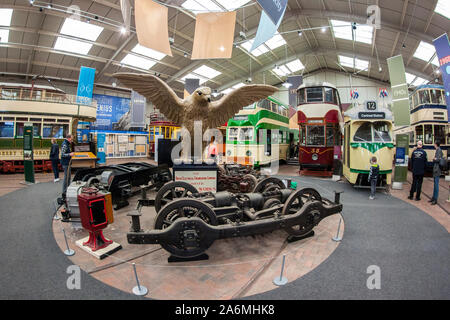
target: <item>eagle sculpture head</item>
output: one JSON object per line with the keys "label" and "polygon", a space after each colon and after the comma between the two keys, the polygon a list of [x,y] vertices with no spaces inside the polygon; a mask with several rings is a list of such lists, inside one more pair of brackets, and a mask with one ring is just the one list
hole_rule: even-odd
{"label": "eagle sculpture head", "polygon": [[209,104],[211,101],[211,88],[207,87],[199,87],[201,88],[197,88],[191,96],[192,96],[196,103],[197,104]]}

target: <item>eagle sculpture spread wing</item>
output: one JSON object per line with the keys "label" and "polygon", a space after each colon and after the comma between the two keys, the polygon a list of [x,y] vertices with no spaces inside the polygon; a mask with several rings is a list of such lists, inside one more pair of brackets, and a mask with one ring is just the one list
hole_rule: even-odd
{"label": "eagle sculpture spread wing", "polygon": [[113,76],[126,86],[132,89],[145,97],[149,101],[150,101],[169,119],[178,124],[182,123],[182,118],[184,110],[183,105],[183,100],[179,98],[173,90],[163,81],[153,75],[129,73],[115,73]]}
{"label": "eagle sculpture spread wing", "polygon": [[170,87],[162,80],[152,75],[128,73],[117,73],[112,75],[126,86],[136,91],[147,98],[147,100],[152,102],[167,118],[182,126],[186,126],[189,131],[192,131],[193,125],[193,121],[203,120],[203,128],[214,128],[224,124],[240,110],[244,107],[265,98],[279,90],[277,88],[269,85],[263,85],[259,84],[243,86],[234,90],[217,101],[211,102],[211,89],[206,87],[199,88],[190,96],[185,99],[180,99]]}
{"label": "eagle sculpture spread wing", "polygon": [[234,90],[217,101],[211,102],[209,110],[210,108],[208,123],[211,127],[217,127],[222,125],[225,123],[244,107],[263,99],[274,93],[278,90],[277,88],[269,85],[264,85],[256,84],[254,85],[246,85]]}

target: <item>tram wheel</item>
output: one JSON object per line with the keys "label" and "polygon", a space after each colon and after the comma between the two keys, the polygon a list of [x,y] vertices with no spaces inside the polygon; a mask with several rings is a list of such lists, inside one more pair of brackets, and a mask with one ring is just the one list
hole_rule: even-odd
{"label": "tram wheel", "polygon": [[157,193],[155,200],[155,209],[157,213],[163,206],[172,201],[179,198],[183,198],[193,194],[198,193],[198,190],[193,186],[185,182],[180,181],[170,182],[165,184]]}
{"label": "tram wheel", "polygon": [[[311,201],[321,201],[322,199],[319,193],[315,189],[311,188],[305,188],[295,192],[290,195],[286,201],[282,211],[282,215],[286,215],[293,214],[297,213],[303,206],[306,202]],[[294,236],[303,236],[311,232],[315,225],[316,217],[320,217],[320,212],[317,210],[313,210],[309,212],[304,212],[302,215],[302,220],[300,224],[290,227],[286,227],[285,231]]]}
{"label": "tram wheel", "polygon": [[253,192],[253,191],[258,183],[258,181],[255,176],[254,176],[251,174],[245,174],[243,177],[243,182],[244,182],[248,183],[249,187],[248,188],[248,192]]}
{"label": "tram wheel", "polygon": [[[160,230],[170,227],[177,219],[184,218],[191,218],[196,217],[201,219],[208,224],[213,225],[218,225],[217,217],[209,205],[195,199],[183,198],[185,199],[178,199],[167,204],[159,212],[155,221],[154,228]],[[214,240],[200,233],[200,231],[188,226],[186,230],[194,234],[195,241],[187,244],[183,239],[183,232],[180,232],[179,236],[174,238],[172,242],[162,242],[160,243],[163,248],[175,256],[185,258],[195,257],[201,254],[210,247]]]}
{"label": "tram wheel", "polygon": [[253,192],[258,193],[277,190],[278,189],[284,189],[286,188],[284,184],[280,179],[273,177],[268,177],[258,182],[253,191]]}

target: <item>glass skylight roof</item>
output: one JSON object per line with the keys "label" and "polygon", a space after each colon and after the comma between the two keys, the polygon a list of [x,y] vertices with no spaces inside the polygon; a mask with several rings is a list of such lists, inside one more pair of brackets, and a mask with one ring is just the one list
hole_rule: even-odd
{"label": "glass skylight roof", "polygon": [[290,62],[285,65],[293,72],[295,72],[304,69],[304,64],[303,66],[302,62],[298,59],[295,60]]}
{"label": "glass skylight roof", "polygon": [[9,38],[9,30],[0,29],[0,42],[8,42]]}
{"label": "glass skylight roof", "polygon": [[151,49],[143,46],[139,44],[137,44],[131,51],[154,59],[159,60],[163,59],[166,55],[157,51]]}
{"label": "glass skylight roof", "polygon": [[417,86],[422,85],[428,83],[428,80],[425,79],[417,76],[416,75],[405,72],[406,78],[407,83],[412,86]]}
{"label": "glass skylight roof", "polygon": [[353,68],[360,70],[364,70],[368,69],[369,65],[369,61],[363,60],[357,58],[353,59],[352,57],[348,57],[339,55],[339,62],[342,66],[346,67]]}
{"label": "glass skylight roof", "polygon": [[279,76],[285,76],[291,73],[288,68],[284,65],[277,67],[272,69],[272,71],[273,71]]}
{"label": "glass skylight roof", "polygon": [[13,9],[0,9],[0,26],[10,26],[11,24],[11,20]]}
{"label": "glass skylight roof", "polygon": [[157,63],[148,59],[144,58],[131,54],[127,54],[121,62],[121,63],[139,68],[148,70],[149,69],[154,65]]}
{"label": "glass skylight roof", "polygon": [[[352,33],[352,26],[350,22],[343,21],[337,20],[331,20],[332,29],[336,38],[339,38],[349,40],[353,40]],[[357,27],[355,31],[355,41],[356,41],[368,44],[372,44],[373,32],[373,27],[366,25],[357,24]]]}
{"label": "glass skylight roof", "polygon": [[62,37],[58,37],[55,44],[54,49],[86,55],[88,53],[92,46],[92,44],[76,40],[69,39]]}
{"label": "glass skylight roof", "polygon": [[[282,36],[278,33],[276,33],[272,38],[268,40],[263,44],[258,47],[251,52],[252,55],[256,56],[256,57],[269,51],[269,47],[272,50],[277,48],[285,44],[286,44],[286,42]],[[251,39],[241,44],[241,47],[245,49],[246,51],[250,52],[251,47],[253,43],[254,39]]]}
{"label": "glass skylight roof", "polygon": [[[414,57],[415,57],[424,61],[428,62],[432,58],[435,53],[435,49],[434,45],[421,41],[415,53],[414,52]],[[438,58],[436,56],[432,61],[431,63],[437,66],[439,66]]]}
{"label": "glass skylight roof", "polygon": [[436,13],[440,14],[449,19],[450,19],[450,2],[447,0],[438,0],[435,10]]}
{"label": "glass skylight roof", "polygon": [[192,73],[196,74],[208,79],[212,79],[221,74],[222,73],[218,71],[205,65],[202,66],[192,71]]}
{"label": "glass skylight roof", "polygon": [[91,24],[68,18],[66,18],[60,32],[62,34],[68,35],[76,37],[93,41],[96,41],[98,37],[103,30],[103,27],[98,26],[93,24]]}
{"label": "glass skylight roof", "polygon": [[252,0],[217,0],[215,1],[228,10],[230,10],[238,8],[246,4]]}
{"label": "glass skylight roof", "polygon": [[181,6],[191,11],[195,14],[200,13],[204,13],[210,11],[221,11],[223,10],[212,1],[210,0],[186,0]]}

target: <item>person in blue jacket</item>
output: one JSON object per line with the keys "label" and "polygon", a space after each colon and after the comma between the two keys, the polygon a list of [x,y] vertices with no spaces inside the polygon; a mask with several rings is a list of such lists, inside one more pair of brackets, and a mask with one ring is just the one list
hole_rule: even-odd
{"label": "person in blue jacket", "polygon": [[415,201],[420,201],[421,189],[427,161],[427,153],[423,150],[422,145],[423,147],[422,141],[419,140],[417,143],[417,148],[412,152],[411,159],[413,179],[408,199],[413,200],[414,196],[414,193],[416,193]]}
{"label": "person in blue jacket", "polygon": [[58,182],[60,180],[59,177],[59,171],[58,167],[59,161],[59,146],[55,138],[52,138],[51,141],[52,144],[50,154],[50,159],[52,164],[52,168],[54,175],[54,182]]}
{"label": "person in blue jacket", "polygon": [[71,174],[70,170],[71,171],[69,167],[70,161],[73,155],[72,148],[72,136],[71,134],[67,134],[67,135],[61,146],[61,164],[64,170],[64,179],[63,183],[62,196],[64,200],[66,196],[66,192],[68,185],[70,185]]}

